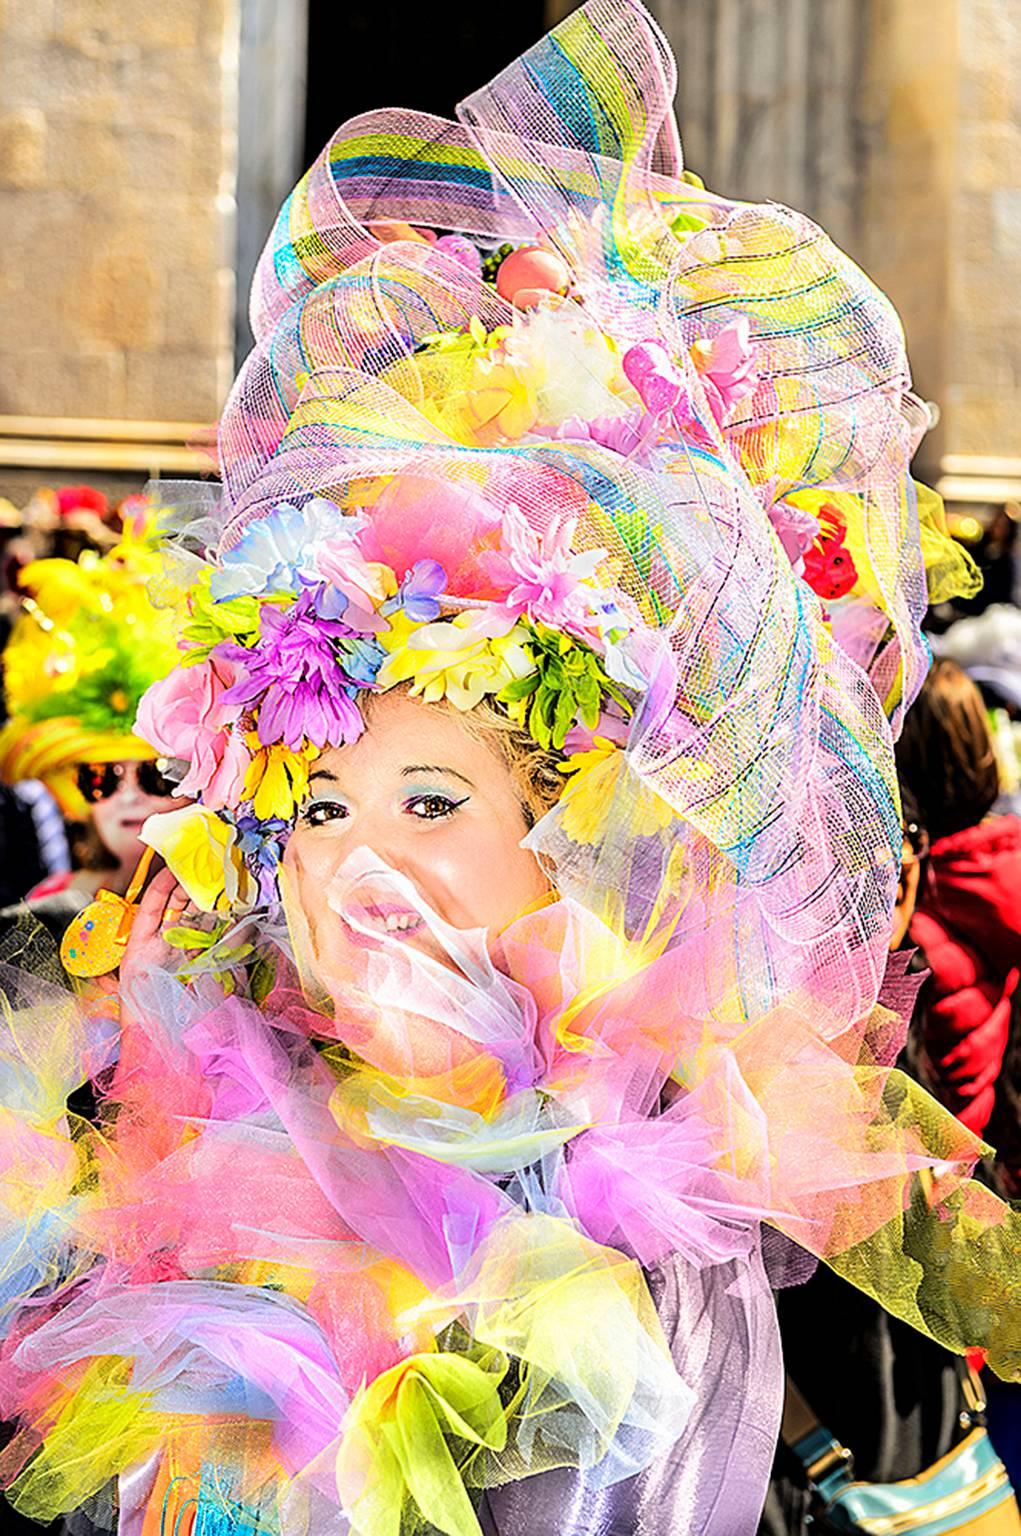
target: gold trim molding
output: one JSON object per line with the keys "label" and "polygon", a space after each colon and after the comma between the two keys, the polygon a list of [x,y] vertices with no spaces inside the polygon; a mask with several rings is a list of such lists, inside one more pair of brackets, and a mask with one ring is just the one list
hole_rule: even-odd
{"label": "gold trim molding", "polygon": [[215,428],[208,424],[84,418],[0,416],[0,467],[36,470],[130,472],[154,479],[164,475],[202,475],[215,473]]}

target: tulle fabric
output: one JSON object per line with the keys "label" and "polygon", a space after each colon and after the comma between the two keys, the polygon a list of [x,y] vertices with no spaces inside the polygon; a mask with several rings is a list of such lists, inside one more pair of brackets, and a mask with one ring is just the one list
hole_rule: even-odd
{"label": "tulle fabric", "polygon": [[[487,963],[463,932],[450,939],[459,961],[480,963],[474,980],[381,934],[362,947],[328,1018],[280,986],[260,1006],[156,973],[124,1003],[121,1053],[109,1067],[109,1026],[62,994],[67,1027],[56,1095],[95,1072],[107,1091],[95,1120],[58,1124],[52,1136],[80,1173],[67,1181],[45,1274],[21,1278],[0,1360],[0,1412],[21,1425],[0,1459],[15,1507],[42,1520],[94,1501],[118,1478],[140,1507],[172,1466],[171,1502],[187,1487],[240,1528],[260,1522],[283,1532],[428,1530],[563,1530],[732,1532],[752,1528],[774,1447],[783,1375],[760,1233],[764,1221],[951,1348],[982,1347],[1003,1375],[1021,1372],[1021,1323],[1013,1306],[1018,1218],[967,1177],[982,1146],[887,1062],[904,1022],[885,1005],[829,1041],[793,1007],[724,1038],[685,1008],[686,946],[674,938],[645,957],[564,897],[512,923]],[[401,980],[404,1030],[471,1039],[472,1058],[418,1079],[399,1079],[345,1044],[345,1018],[362,1044],[365,1016]],[[5,1112],[30,1117],[17,1067],[37,1011],[12,1012],[4,1057]],[[36,1233],[50,1188],[39,1183],[7,1234]],[[494,1014],[505,1021],[492,1056],[477,1041]],[[359,855],[353,865],[381,888],[383,861]],[[886,997],[903,996],[905,982],[896,967]]]}

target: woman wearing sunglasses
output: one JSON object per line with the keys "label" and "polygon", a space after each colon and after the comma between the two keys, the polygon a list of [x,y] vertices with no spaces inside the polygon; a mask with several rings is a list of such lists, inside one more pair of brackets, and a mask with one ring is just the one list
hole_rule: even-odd
{"label": "woman wearing sunglasses", "polygon": [[34,914],[57,929],[92,899],[100,885],[123,894],[141,855],[140,828],[147,817],[185,802],[174,797],[174,785],[159,768],[154,750],[132,732],[134,717],[141,692],[170,668],[177,652],[169,616],[151,605],[146,586],[153,564],[144,529],[132,527],[105,557],[88,550],[76,561],[53,559],[35,561],[21,574],[26,603],[4,654],[4,681],[9,720],[0,735],[0,775],[6,783],[40,780],[53,795],[68,824],[73,866],[29,890],[26,899]]}

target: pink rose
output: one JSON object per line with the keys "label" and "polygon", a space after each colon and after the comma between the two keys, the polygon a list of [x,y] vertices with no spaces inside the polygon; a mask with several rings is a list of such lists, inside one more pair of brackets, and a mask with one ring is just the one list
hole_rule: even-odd
{"label": "pink rose", "polygon": [[138,734],[165,756],[190,762],[189,772],[179,786],[182,796],[202,796],[203,802],[212,809],[237,805],[241,799],[244,777],[251,760],[241,735],[232,729],[244,710],[242,705],[224,702],[223,696],[237,679],[232,663],[218,658],[189,667],[179,666],[165,678],[151,685],[140,701],[135,727]]}

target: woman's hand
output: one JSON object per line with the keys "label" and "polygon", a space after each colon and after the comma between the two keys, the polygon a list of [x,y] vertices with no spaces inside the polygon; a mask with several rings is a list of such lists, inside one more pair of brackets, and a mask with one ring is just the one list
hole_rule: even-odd
{"label": "woman's hand", "polygon": [[189,907],[188,895],[169,869],[164,868],[152,879],[135,912],[129,938],[120,967],[120,978],[122,995],[129,990],[134,982],[141,980],[155,968],[169,968],[172,956],[181,954],[164,939],[164,930],[180,923]]}

